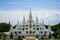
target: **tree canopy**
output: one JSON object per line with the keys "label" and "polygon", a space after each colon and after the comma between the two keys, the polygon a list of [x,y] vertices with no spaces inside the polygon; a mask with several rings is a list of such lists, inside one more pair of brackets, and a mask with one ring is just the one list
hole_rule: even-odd
{"label": "tree canopy", "polygon": [[54,33],[53,34],[54,38],[58,39],[56,38],[60,39],[60,23],[57,24],[52,26],[51,25],[52,30]]}
{"label": "tree canopy", "polygon": [[0,23],[0,32],[6,32],[10,30],[10,26],[12,25],[5,23]]}

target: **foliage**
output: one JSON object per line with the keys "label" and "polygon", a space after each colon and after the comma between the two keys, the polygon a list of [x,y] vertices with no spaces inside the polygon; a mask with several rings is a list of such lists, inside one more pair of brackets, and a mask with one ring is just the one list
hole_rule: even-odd
{"label": "foliage", "polygon": [[10,38],[13,39],[13,33],[11,31]]}
{"label": "foliage", "polygon": [[60,39],[60,34],[59,35],[58,33],[57,38]]}
{"label": "foliage", "polygon": [[[51,27],[51,28],[54,33],[52,34],[55,39],[60,39],[60,23],[57,24],[52,26]],[[48,25],[45,25],[46,29],[48,29]]]}
{"label": "foliage", "polygon": [[19,36],[18,36],[18,40],[24,40]]}
{"label": "foliage", "polygon": [[10,26],[12,25],[5,23],[0,23],[0,38],[3,37],[4,39],[2,40],[4,40],[6,36],[3,32],[6,32],[10,30]]}
{"label": "foliage", "polygon": [[5,23],[0,23],[0,32],[6,32],[10,30],[10,26],[12,25]]}
{"label": "foliage", "polygon": [[54,32],[53,35],[55,39],[60,39],[60,23],[57,24],[52,26],[51,27]]}
{"label": "foliage", "polygon": [[2,36],[4,40],[7,35],[5,33],[1,32],[0,35],[0,40]]}

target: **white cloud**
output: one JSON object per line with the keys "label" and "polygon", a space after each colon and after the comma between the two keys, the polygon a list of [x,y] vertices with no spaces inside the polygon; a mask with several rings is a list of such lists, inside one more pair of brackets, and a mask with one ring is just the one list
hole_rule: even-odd
{"label": "white cloud", "polygon": [[[10,20],[12,24],[16,24],[17,21],[19,19],[22,22],[22,21],[24,14],[26,19],[28,19],[29,16],[29,13],[30,11],[29,10],[2,10],[2,11],[0,10],[0,22],[8,22]],[[32,10],[32,15],[34,20],[37,14],[38,16],[39,21],[41,21],[41,18],[43,18],[44,19],[45,24],[49,24],[50,21],[50,24],[56,24],[56,23],[60,22],[60,19],[59,18],[60,17],[60,14],[59,14],[60,12],[56,11],[56,10]],[[57,21],[58,19],[59,21]],[[56,15],[57,14],[57,15]],[[58,15],[59,15],[59,16]]]}

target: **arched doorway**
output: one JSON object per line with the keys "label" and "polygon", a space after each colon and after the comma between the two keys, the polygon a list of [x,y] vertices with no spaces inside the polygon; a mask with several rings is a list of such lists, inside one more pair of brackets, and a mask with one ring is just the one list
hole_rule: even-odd
{"label": "arched doorway", "polygon": [[24,40],[39,40],[34,36],[26,36]]}

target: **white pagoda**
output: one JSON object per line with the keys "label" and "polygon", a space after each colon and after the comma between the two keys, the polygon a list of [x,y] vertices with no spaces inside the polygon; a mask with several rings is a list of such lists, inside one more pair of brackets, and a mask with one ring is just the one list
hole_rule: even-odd
{"label": "white pagoda", "polygon": [[7,33],[8,37],[9,37],[12,32],[13,34],[13,38],[18,38],[16,37],[20,36],[24,38],[27,36],[34,36],[38,38],[43,38],[41,37],[48,38],[50,33],[51,35],[52,33],[52,31],[49,25],[47,29],[46,28],[44,24],[44,21],[41,22],[43,23],[39,23],[38,18],[36,15],[36,20],[33,20],[32,14],[30,9],[30,11],[29,17],[26,22],[25,17],[23,17],[23,22],[19,24],[19,21],[18,21],[15,29],[14,30],[12,25],[11,28],[9,32]]}

